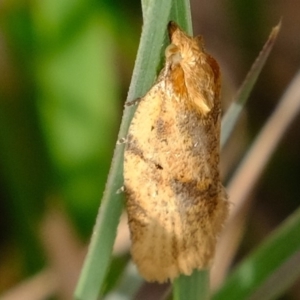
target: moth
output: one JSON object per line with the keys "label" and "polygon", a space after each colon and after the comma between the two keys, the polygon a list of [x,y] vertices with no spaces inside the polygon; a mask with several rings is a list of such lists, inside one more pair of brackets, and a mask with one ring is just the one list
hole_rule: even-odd
{"label": "moth", "polygon": [[220,181],[219,162],[220,118],[221,114],[220,101],[220,69],[214,58],[205,52],[202,37],[191,37],[184,33],[175,22],[169,22],[168,31],[171,43],[165,50],[165,64],[153,86],[140,101],[129,128],[124,156],[124,189],[126,196],[126,205],[132,244],[131,253],[140,273],[146,280],[162,282],[172,280],[181,274],[190,275],[194,269],[202,269],[209,268],[213,260],[217,238],[221,230],[228,213],[228,203],[226,193]]}

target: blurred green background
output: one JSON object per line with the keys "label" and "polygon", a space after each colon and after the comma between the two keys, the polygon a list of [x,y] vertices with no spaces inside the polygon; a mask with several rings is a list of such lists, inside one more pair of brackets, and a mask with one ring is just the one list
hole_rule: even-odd
{"label": "blurred green background", "polygon": [[[55,254],[67,250],[65,257],[73,267],[77,263],[70,288],[74,288],[85,249],[90,237],[104,189],[136,53],[142,24],[141,3],[137,0],[126,3],[119,1],[47,0],[41,1],[3,0],[0,4],[0,227],[0,294],[17,286],[26,279],[60,263]],[[270,114],[300,65],[300,2],[291,0],[285,1],[197,1],[191,1],[194,32],[204,36],[207,48],[219,61],[223,76],[223,88],[224,108],[228,106],[234,94],[261,48],[271,29],[282,17],[283,25],[278,41],[247,106],[244,125],[246,136],[237,137],[237,150],[228,172],[232,171],[242,154]],[[255,200],[240,255],[244,255],[257,244],[280,222],[298,206],[300,197],[299,187],[300,159],[300,123],[298,119],[289,130],[267,169],[253,196]],[[296,284],[287,299],[300,299],[300,284]],[[60,299],[67,299],[68,295],[59,295]],[[54,288],[53,296],[60,294]],[[226,162],[226,152],[222,159]]]}

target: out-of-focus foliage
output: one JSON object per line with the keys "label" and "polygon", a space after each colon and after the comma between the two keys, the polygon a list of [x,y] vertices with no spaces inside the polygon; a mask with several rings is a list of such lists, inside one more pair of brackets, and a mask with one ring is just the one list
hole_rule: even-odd
{"label": "out-of-focus foliage", "polygon": [[[137,30],[129,29],[135,27],[140,17],[132,20],[116,4],[93,1],[23,1],[2,1],[0,8],[0,67],[0,160],[1,208],[0,273],[2,264],[3,270],[12,277],[0,275],[0,292],[9,287],[16,276],[21,278],[27,273],[32,274],[45,266],[45,256],[39,231],[39,227],[48,206],[57,205],[63,208],[84,240],[90,236],[101,198],[110,164],[123,102],[120,75],[122,69],[132,65],[138,41]],[[15,261],[16,269],[6,272],[6,262],[10,260]],[[113,15],[113,11],[117,14],[124,14],[123,19]],[[16,257],[11,257],[10,253],[15,253]],[[128,28],[126,36],[122,34]]]}

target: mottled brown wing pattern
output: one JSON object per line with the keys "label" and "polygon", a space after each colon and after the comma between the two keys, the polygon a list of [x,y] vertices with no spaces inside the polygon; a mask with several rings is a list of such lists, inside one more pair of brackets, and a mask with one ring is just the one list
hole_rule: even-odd
{"label": "mottled brown wing pattern", "polygon": [[[216,240],[227,215],[227,205],[226,196],[219,177],[219,121],[220,111],[219,94],[220,82],[215,61],[205,53],[199,44],[199,40],[188,37],[172,22],[169,28],[172,44],[166,49],[166,63],[156,83],[140,102],[129,129],[124,160],[124,181],[127,209],[132,242],[132,256],[140,272],[146,280],[163,282],[176,277],[182,273],[188,275],[195,269],[208,268],[214,255]],[[198,77],[198,83],[194,77]]]}

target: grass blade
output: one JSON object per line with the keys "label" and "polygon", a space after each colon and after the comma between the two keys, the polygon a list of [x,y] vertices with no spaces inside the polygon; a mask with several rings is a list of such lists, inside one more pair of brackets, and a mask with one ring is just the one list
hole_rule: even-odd
{"label": "grass blade", "polygon": [[[115,193],[123,185],[123,172],[122,168],[123,154],[124,147],[119,144],[116,148],[104,195],[95,226],[89,249],[75,293],[75,299],[97,299],[104,282],[109,265],[112,249],[116,234],[116,230],[123,207],[122,195]],[[156,75],[156,69],[160,59],[160,51],[163,44],[165,30],[171,7],[171,0],[165,1],[150,1],[145,4],[146,14],[147,18],[145,19],[139,48],[128,96],[127,101],[133,100],[143,95],[153,82]],[[126,135],[133,113],[133,109],[125,110],[119,134],[120,139]]]}
{"label": "grass blade", "polygon": [[259,55],[252,66],[244,81],[237,94],[233,103],[229,108],[222,120],[221,148],[223,148],[227,141],[233,129],[248,98],[269,55],[275,43],[281,26],[281,21],[271,32],[268,39]]}
{"label": "grass blade", "polygon": [[[230,299],[271,299],[271,295],[281,290],[281,278],[277,277],[277,281],[270,286],[270,294],[265,293],[263,298],[254,297],[263,289],[265,284],[269,284],[268,280],[272,277],[281,266],[286,262],[293,257],[300,249],[300,208],[292,215],[270,236],[266,242],[262,245],[242,263],[236,269],[228,279],[220,290],[214,295],[213,300]],[[296,275],[300,274],[299,264],[293,267],[297,269]],[[295,271],[292,277],[295,278]],[[299,254],[297,258],[299,262]]]}
{"label": "grass blade", "polygon": [[[239,231],[243,228],[245,211],[245,207],[247,207],[247,202],[248,196],[258,180],[262,172],[288,127],[300,111],[300,92],[299,88],[300,84],[300,73],[299,71],[280,101],[274,112],[270,117],[257,137],[237,169],[233,177],[228,184],[227,191],[230,196],[232,207],[230,216],[218,245],[216,258],[215,262],[218,267],[218,273],[213,276],[219,282],[224,278],[237,247],[237,241],[241,233]],[[230,235],[235,238],[230,239]]]}
{"label": "grass blade", "polygon": [[176,21],[178,25],[179,24],[182,29],[186,31],[189,35],[193,35],[192,22],[191,18],[190,1],[188,0],[174,0],[173,3],[171,12],[170,19]]}
{"label": "grass blade", "polygon": [[209,270],[198,270],[193,272],[192,276],[181,276],[176,279],[173,284],[173,288],[174,300],[184,300],[182,299],[191,300],[208,300],[210,295],[209,282]]}

